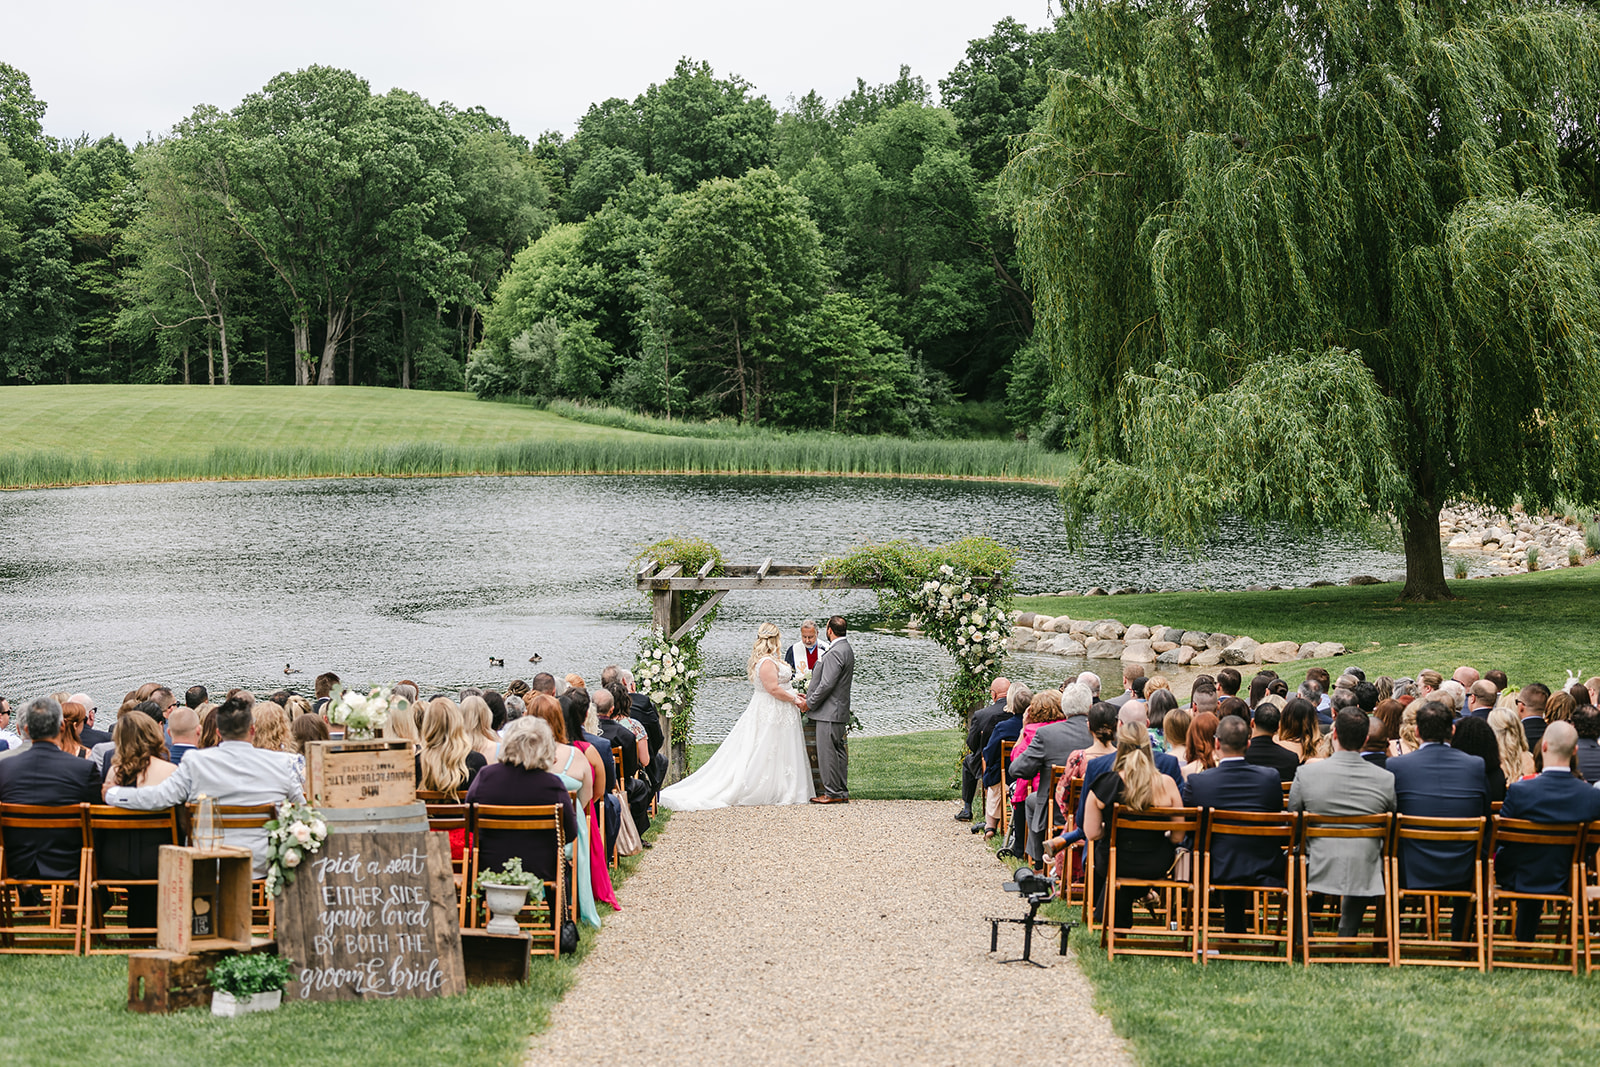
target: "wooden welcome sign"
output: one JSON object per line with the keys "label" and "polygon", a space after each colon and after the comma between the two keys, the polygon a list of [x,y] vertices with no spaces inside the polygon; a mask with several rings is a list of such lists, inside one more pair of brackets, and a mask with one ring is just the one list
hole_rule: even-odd
{"label": "wooden welcome sign", "polygon": [[[335,819],[328,819],[332,831],[319,852],[308,856],[276,907],[279,952],[294,961],[295,978],[285,990],[285,999],[351,1000],[454,995],[466,988],[448,834],[427,831],[423,805],[359,813],[374,818],[346,833]],[[399,825],[420,819],[420,829],[385,829],[385,825]]]}

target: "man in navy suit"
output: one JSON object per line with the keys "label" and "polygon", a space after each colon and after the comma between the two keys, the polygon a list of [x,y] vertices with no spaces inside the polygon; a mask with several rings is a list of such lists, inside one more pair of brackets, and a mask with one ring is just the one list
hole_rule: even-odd
{"label": "man in navy suit", "polygon": [[1006,714],[1006,699],[1010,686],[1009,679],[998,677],[991,682],[990,693],[992,703],[974,712],[970,718],[967,736],[968,755],[962,760],[961,809],[954,817],[958,821],[973,821],[972,804],[979,782],[983,776],[983,754],[993,728]]}
{"label": "man in navy suit", "polygon": [[[1483,760],[1448,745],[1453,731],[1454,712],[1439,703],[1427,701],[1417,710],[1416,727],[1421,744],[1415,752],[1389,760],[1386,767],[1394,776],[1398,812],[1403,815],[1439,818],[1479,818],[1491,814]],[[1471,890],[1477,856],[1469,843],[1404,841],[1399,856],[1401,888],[1457,890]],[[1472,910],[1470,902],[1462,900],[1455,905],[1452,917],[1452,939],[1464,941]]]}
{"label": "man in navy suit", "polygon": [[1523,687],[1516,698],[1516,706],[1529,750],[1533,752],[1539,752],[1540,741],[1547,725],[1544,716],[1550,692],[1547,686],[1536,682]]}
{"label": "man in navy suit", "polygon": [[1293,780],[1299,768],[1299,756],[1274,740],[1281,721],[1281,711],[1273,704],[1263,704],[1255,709],[1253,727],[1244,757],[1250,764],[1269,767],[1280,776],[1280,785]]}
{"label": "man in navy suit", "polygon": [[[1251,764],[1244,759],[1251,728],[1238,716],[1227,716],[1217,727],[1215,741],[1218,758],[1216,767],[1192,775],[1182,786],[1183,801],[1187,806],[1234,811],[1278,812],[1284,809],[1280,775],[1270,767]],[[1211,854],[1211,881],[1239,885],[1284,886],[1285,859],[1280,844],[1270,838],[1223,835],[1213,839]],[[1225,932],[1240,935],[1246,932],[1246,910],[1251,894],[1238,890],[1222,891]]]}
{"label": "man in navy suit", "polygon": [[[1500,817],[1555,824],[1586,823],[1600,818],[1600,791],[1572,774],[1571,765],[1578,736],[1570,723],[1560,721],[1548,724],[1542,736],[1543,772],[1535,778],[1510,784]],[[1569,889],[1571,855],[1566,848],[1526,844],[1506,844],[1496,854],[1496,874],[1501,886],[1515,892],[1560,893]],[[1520,901],[1514,930],[1517,941],[1532,941],[1536,937],[1543,901]]]}
{"label": "man in navy suit", "polygon": [[[33,741],[31,746],[0,763],[0,803],[47,805],[71,805],[100,802],[101,792],[97,767],[92,761],[69,755],[57,747],[63,720],[60,704],[47,696],[30,701],[19,716],[22,733]],[[83,836],[76,828],[36,830],[8,830],[4,836],[6,874],[13,878],[74,878],[79,872]]]}

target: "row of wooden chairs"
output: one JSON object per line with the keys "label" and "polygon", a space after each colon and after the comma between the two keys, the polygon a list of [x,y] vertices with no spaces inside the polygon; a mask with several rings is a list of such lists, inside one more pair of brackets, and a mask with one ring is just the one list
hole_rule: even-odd
{"label": "row of wooden chairs", "polygon": [[[145,833],[165,844],[182,844],[184,836],[178,807],[148,812],[88,803],[59,806],[0,804],[0,953],[57,954],[118,954],[152,946],[156,928],[130,925],[129,907],[130,890],[156,891],[158,880],[112,877],[104,871],[95,842],[116,834]],[[79,842],[77,872],[66,878],[21,877],[7,864],[4,838],[10,833],[74,832]],[[259,828],[276,813],[273,804],[254,806],[215,806],[218,829]],[[252,884],[252,925],[254,934],[270,937],[274,919],[272,899],[259,879]],[[193,820],[195,808],[191,806],[187,818]]]}
{"label": "row of wooden chairs", "polygon": [[[1283,962],[1367,963],[1463,967],[1481,970],[1504,967],[1577,972],[1580,964],[1590,972],[1600,951],[1600,882],[1584,857],[1590,846],[1600,845],[1600,824],[1550,824],[1498,817],[1453,819],[1386,814],[1357,816],[1251,812],[1178,808],[1133,812],[1119,805],[1111,826],[1102,917],[1094,920],[1107,954],[1181,956],[1207,963],[1219,958]],[[1384,896],[1357,937],[1336,934],[1340,899],[1310,892],[1308,881],[1308,844],[1318,840],[1368,840],[1382,855]],[[1495,850],[1510,843],[1558,848],[1569,858],[1570,878],[1562,893],[1517,893],[1498,885]],[[1281,886],[1227,885],[1214,877],[1211,861],[1214,845],[1223,837],[1258,839],[1282,850]],[[1119,840],[1134,832],[1181,833],[1194,847],[1188,872],[1170,872],[1156,879],[1119,873]],[[1402,882],[1401,849],[1407,845],[1449,845],[1476,856],[1462,884],[1453,888],[1419,888]],[[1224,932],[1220,892],[1244,893],[1250,897],[1249,928],[1244,934]],[[1148,920],[1117,926],[1115,902],[1118,889],[1140,892]],[[1535,941],[1515,940],[1515,910],[1524,902],[1539,906],[1544,914]],[[1464,940],[1452,939],[1447,908],[1470,909]],[[1089,849],[1082,898],[1094,895],[1093,849]]]}

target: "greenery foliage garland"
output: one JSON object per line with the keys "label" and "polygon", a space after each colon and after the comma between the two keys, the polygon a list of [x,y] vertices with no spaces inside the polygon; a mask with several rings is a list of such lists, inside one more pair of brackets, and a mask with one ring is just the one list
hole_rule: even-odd
{"label": "greenery foliage garland", "polygon": [[956,671],[939,685],[940,705],[954,718],[964,723],[969,715],[986,702],[988,685],[999,674],[1004,658],[1004,632],[1015,591],[1013,579],[1016,551],[987,537],[972,537],[929,548],[903,539],[867,545],[840,557],[824,559],[818,573],[848,578],[870,586],[877,593],[880,610],[889,615],[912,617],[925,635],[936,641],[956,658]]}
{"label": "greenery foliage garland", "polygon": [[[719,612],[714,607],[695,627],[676,642],[670,641],[670,634],[652,628],[642,639],[634,671],[638,688],[670,718],[673,745],[687,744],[689,740],[694,699],[702,673],[699,643]],[[702,538],[668,538],[646,547],[631,561],[635,567],[647,561],[654,563],[658,571],[679,565],[683,574],[697,574],[708,561],[715,561],[708,576],[720,576],[723,572],[724,559],[720,550]],[[683,591],[678,593],[678,602],[684,619],[690,617],[713,595],[713,591]]]}

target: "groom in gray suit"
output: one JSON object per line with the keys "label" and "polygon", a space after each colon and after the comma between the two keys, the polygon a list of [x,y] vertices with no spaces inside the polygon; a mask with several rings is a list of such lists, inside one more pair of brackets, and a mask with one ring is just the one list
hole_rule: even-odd
{"label": "groom in gray suit", "polygon": [[847,625],[844,618],[836,615],[829,620],[826,633],[831,644],[819,658],[804,700],[808,716],[815,724],[819,771],[825,793],[812,798],[813,804],[848,803],[848,757],[846,736],[850,715],[850,702],[854,663],[853,650],[846,639]]}

